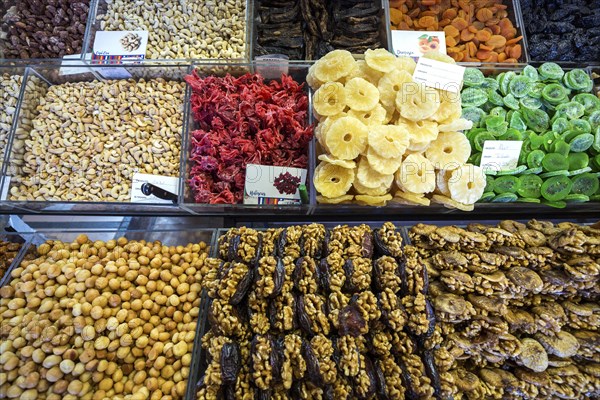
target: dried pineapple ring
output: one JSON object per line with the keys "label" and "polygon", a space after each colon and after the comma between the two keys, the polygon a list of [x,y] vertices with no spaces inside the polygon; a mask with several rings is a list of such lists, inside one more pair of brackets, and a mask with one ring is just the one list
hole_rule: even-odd
{"label": "dried pineapple ring", "polygon": [[456,61],[451,57],[447,55],[441,53],[437,51],[429,51],[422,55],[421,57],[429,59],[431,59],[443,62],[452,64],[456,64]]}
{"label": "dried pineapple ring", "polygon": [[343,84],[336,82],[328,82],[320,87],[313,95],[313,107],[316,113],[321,116],[332,116],[342,112],[346,106],[346,94]]}
{"label": "dried pineapple ring", "polygon": [[471,149],[470,142],[464,134],[457,132],[440,132],[437,139],[430,144],[425,154],[428,159],[436,166],[436,169],[454,169],[453,165],[461,165],[466,163],[471,153]]}
{"label": "dried pineapple ring", "polygon": [[440,94],[440,106],[434,115],[430,119],[440,124],[444,123],[445,124],[450,123],[460,118],[462,114],[462,109],[461,104],[460,97],[452,99],[446,99],[446,96],[444,95],[445,91],[438,91]]}
{"label": "dried pineapple ring", "polygon": [[337,158],[347,160],[353,160],[366,150],[368,130],[366,126],[357,119],[350,116],[346,116],[335,120],[324,135],[327,148],[329,149],[331,154]]}
{"label": "dried pineapple ring", "polygon": [[338,114],[324,118],[317,126],[315,129],[315,136],[325,151],[329,152],[325,142],[325,139],[329,128],[334,121],[342,117],[346,116],[348,115],[344,112]]}
{"label": "dried pineapple ring", "polygon": [[399,126],[403,126],[409,133],[409,143],[408,150],[415,151],[424,151],[429,145],[433,141],[437,139],[439,132],[437,123],[430,121],[422,120],[424,121],[411,121],[404,118],[400,117],[396,123]]}
{"label": "dried pineapple ring", "polygon": [[405,56],[401,56],[396,58],[395,63],[395,67],[396,69],[401,71],[405,71],[412,75],[414,72],[416,68],[416,62],[410,57]]}
{"label": "dried pineapple ring", "polygon": [[368,66],[371,68],[381,72],[387,73],[391,71],[395,68],[396,56],[384,49],[368,49],[365,53],[365,60]]}
{"label": "dried pineapple ring", "polygon": [[317,202],[321,204],[332,204],[349,203],[354,199],[354,195],[345,195],[333,198],[323,197],[325,196],[317,196]]}
{"label": "dried pineapple ring", "polygon": [[313,182],[317,191],[322,195],[329,198],[335,198],[345,195],[351,187],[355,177],[354,170],[345,168],[340,166],[328,163],[320,163],[316,168],[314,174]]}
{"label": "dried pineapple ring", "polygon": [[448,185],[452,199],[464,204],[472,204],[481,198],[486,184],[486,180],[484,172],[482,168],[470,164],[466,164],[453,171],[451,176],[448,181]]}
{"label": "dried pineapple ring", "polygon": [[439,93],[434,89],[427,86],[421,83],[412,82],[402,85],[401,89],[397,94],[395,102],[396,108],[400,111],[400,115],[405,118],[414,121],[418,121],[430,118],[439,109],[440,105]]}
{"label": "dried pineapple ring", "polygon": [[362,78],[366,80],[376,86],[383,75],[383,73],[373,69],[368,66],[364,60],[357,60],[355,64],[355,68],[345,77],[346,81],[350,80],[354,78]]}
{"label": "dried pineapple ring", "polygon": [[356,179],[365,187],[374,189],[384,185],[389,188],[393,181],[393,174],[387,175],[381,174],[372,168],[368,161],[367,157],[361,157],[358,163],[358,167],[356,175]]}
{"label": "dried pineapple ring", "polygon": [[[441,194],[445,196],[450,196],[450,191],[448,186],[448,182],[452,174],[453,169],[443,169],[437,171],[436,176],[436,193]],[[456,165],[456,169],[461,165]]]}
{"label": "dried pineapple ring", "polygon": [[365,195],[378,196],[383,195],[388,193],[390,188],[384,184],[383,184],[376,188],[369,188],[362,185],[358,180],[354,180],[353,186],[357,194]]}
{"label": "dried pineapple ring", "polygon": [[409,133],[403,126],[395,125],[381,125],[379,126],[373,126],[368,128],[368,143],[371,149],[382,157],[385,158],[398,158],[402,156],[409,144]]}
{"label": "dried pineapple ring", "polygon": [[325,83],[319,80],[314,76],[314,72],[315,64],[314,64],[310,66],[308,71],[306,80],[308,84],[311,88],[315,90]]}
{"label": "dried pineapple ring", "polygon": [[348,75],[355,67],[355,62],[354,58],[350,52],[345,50],[335,50],[328,53],[315,63],[314,74],[315,78],[323,82],[334,82]]}
{"label": "dried pineapple ring", "polygon": [[375,170],[381,174],[386,175],[393,175],[398,169],[402,163],[402,159],[401,155],[395,158],[385,158],[381,156],[377,153],[369,146],[366,156],[370,166]]}
{"label": "dried pineapple ring", "polygon": [[393,199],[392,198],[391,194],[387,194],[379,196],[361,195],[355,196],[356,201],[360,204],[372,206],[385,206],[389,200]]}
{"label": "dried pineapple ring", "polygon": [[455,208],[464,211],[473,211],[474,207],[474,204],[464,204],[456,201],[451,198],[441,195],[436,194],[432,196],[431,200],[436,203],[444,205],[447,208]]}
{"label": "dried pineapple ring", "polygon": [[473,126],[473,122],[469,120],[463,118],[459,118],[449,123],[441,124],[437,128],[441,131],[439,132],[459,131],[470,130]]}
{"label": "dried pineapple ring", "polygon": [[336,165],[343,167],[343,168],[352,169],[356,168],[356,164],[354,161],[346,160],[342,160],[331,157],[329,154],[322,154],[317,158],[321,161]]}
{"label": "dried pineapple ring", "polygon": [[399,188],[406,192],[409,192],[418,194],[431,192],[435,190],[436,182],[436,177],[433,164],[426,158],[421,155],[415,154],[411,154],[405,158],[395,176],[395,181]]}
{"label": "dried pineapple ring", "polygon": [[398,92],[402,89],[403,85],[413,82],[412,75],[405,71],[393,70],[390,72],[385,74],[378,82],[378,89],[380,93],[380,101],[387,111],[392,107],[395,107],[395,102]]}
{"label": "dried pineapple ring", "polygon": [[363,111],[368,111],[374,109],[379,102],[379,92],[375,86],[362,78],[354,78],[345,83],[346,99],[346,103],[352,110]]}
{"label": "dried pineapple ring", "polygon": [[430,206],[430,200],[422,194],[420,195],[399,190],[394,194],[393,201],[401,204],[407,205]]}
{"label": "dried pineapple ring", "polygon": [[381,125],[385,123],[386,116],[387,112],[385,108],[381,104],[377,104],[372,110],[366,111],[349,110],[348,115],[352,116],[358,119],[366,125],[371,126]]}

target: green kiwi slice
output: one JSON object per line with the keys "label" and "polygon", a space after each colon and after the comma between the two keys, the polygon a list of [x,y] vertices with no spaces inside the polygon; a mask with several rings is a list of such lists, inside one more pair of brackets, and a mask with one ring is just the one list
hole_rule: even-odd
{"label": "green kiwi slice", "polygon": [[549,117],[547,113],[540,109],[521,109],[523,119],[527,126],[529,128],[535,132],[539,133],[544,132],[547,130],[550,124]]}
{"label": "green kiwi slice", "polygon": [[539,174],[543,172],[543,168],[541,167],[533,167],[535,168],[530,168],[522,172],[521,175],[532,174]]}
{"label": "green kiwi slice", "polygon": [[561,103],[567,98],[568,92],[562,85],[554,83],[545,86],[542,92],[542,98],[551,104],[556,105]]}
{"label": "green kiwi slice", "polygon": [[574,131],[575,132],[583,134],[584,133],[590,133],[592,130],[591,125],[588,121],[581,119],[575,119],[570,121],[570,130]]}
{"label": "green kiwi slice", "polygon": [[461,94],[461,98],[462,104],[466,107],[473,106],[471,107],[476,107],[480,106],[484,104],[488,101],[488,97],[487,92],[483,89],[475,87],[469,87],[462,90]]}
{"label": "green kiwi slice", "polygon": [[524,75],[519,75],[521,76],[517,76],[510,80],[508,87],[510,93],[516,98],[521,98],[527,96],[531,83],[530,78]]}
{"label": "green kiwi slice", "polygon": [[597,192],[600,187],[600,182],[598,177],[591,173],[586,173],[579,175],[572,178],[572,187],[571,192],[577,194],[582,194],[588,196],[592,196]]}
{"label": "green kiwi slice", "polygon": [[499,137],[499,140],[516,141],[521,141],[524,139],[523,134],[518,130],[514,128],[508,128],[506,132]]}
{"label": "green kiwi slice", "polygon": [[587,133],[578,135],[572,139],[569,143],[571,147],[571,152],[581,152],[585,151],[591,147],[594,142],[595,138],[592,134]]}
{"label": "green kiwi slice", "polygon": [[557,153],[549,153],[544,156],[542,162],[542,166],[544,170],[549,172],[568,169],[569,164],[567,159],[564,155]]}
{"label": "green kiwi slice", "polygon": [[467,107],[462,109],[462,117],[473,122],[473,127],[478,127],[480,126],[480,122],[486,114],[481,108],[475,107]]}
{"label": "green kiwi slice", "polygon": [[495,140],[495,136],[491,133],[487,131],[486,131],[476,134],[473,138],[473,147],[478,151],[482,151],[485,141],[490,140]]}
{"label": "green kiwi slice", "polygon": [[466,68],[464,72],[463,81],[465,86],[473,87],[474,86],[480,86],[484,83],[485,79],[484,75],[479,69],[473,68]]}
{"label": "green kiwi slice", "polygon": [[573,171],[588,167],[589,163],[589,156],[584,151],[579,153],[572,153],[567,156],[569,164],[569,171]]}
{"label": "green kiwi slice", "polygon": [[571,89],[576,90],[584,90],[590,85],[591,79],[590,75],[581,69],[574,69],[569,71],[564,75],[563,80],[564,84]]}
{"label": "green kiwi slice", "polygon": [[567,203],[564,201],[550,201],[542,200],[542,202],[541,203],[551,207],[556,208],[562,209],[566,207]]}
{"label": "green kiwi slice", "polygon": [[590,197],[582,194],[576,194],[572,193],[565,197],[564,201],[568,203],[579,203],[588,202]]}
{"label": "green kiwi slice", "polygon": [[523,197],[528,198],[539,198],[541,195],[541,187],[544,181],[537,175],[523,175],[519,177],[519,181],[518,194]]}
{"label": "green kiwi slice", "polygon": [[583,174],[592,171],[592,168],[590,167],[586,167],[579,169],[571,171],[570,170],[569,176],[575,176]]}
{"label": "green kiwi slice", "polygon": [[490,201],[495,203],[499,202],[501,203],[514,202],[518,200],[518,196],[516,194],[512,193],[504,193],[494,197],[494,198]]}
{"label": "green kiwi slice", "polygon": [[489,202],[497,195],[493,192],[484,192],[478,202],[482,203],[487,202]]}
{"label": "green kiwi slice", "polygon": [[499,78],[499,88],[502,95],[507,96],[509,93],[509,82],[517,76],[515,72],[511,71],[507,71],[507,72],[502,74]]}
{"label": "green kiwi slice", "polygon": [[538,72],[536,68],[530,65],[528,65],[523,68],[522,74],[527,77],[533,82],[535,82],[539,80],[539,76]]}
{"label": "green kiwi slice", "polygon": [[521,197],[517,199],[516,202],[527,203],[534,203],[538,204],[541,202],[539,198],[525,198]]}
{"label": "green kiwi slice", "polygon": [[498,194],[509,193],[517,193],[519,186],[519,180],[516,176],[510,175],[503,175],[505,176],[500,176],[495,179],[494,184],[494,192]]}
{"label": "green kiwi slice", "polygon": [[591,113],[595,110],[600,109],[600,98],[590,93],[579,93],[572,98],[572,101],[578,102],[584,106],[586,115]]}
{"label": "green kiwi slice", "polygon": [[559,139],[558,139],[551,145],[551,149],[553,153],[557,153],[567,157],[570,151],[570,145],[563,140]]}
{"label": "green kiwi slice", "polygon": [[529,168],[534,168],[541,167],[542,165],[542,161],[546,154],[544,151],[537,149],[538,150],[534,150],[528,154],[527,159],[527,164]]}
{"label": "green kiwi slice", "polygon": [[538,67],[538,72],[540,76],[543,80],[548,80],[559,81],[565,74],[563,69],[557,64],[553,62],[547,62]]}
{"label": "green kiwi slice", "polygon": [[520,174],[528,168],[524,165],[521,165],[513,169],[498,171],[497,176],[513,175],[517,175]]}
{"label": "green kiwi slice", "polygon": [[515,110],[519,110],[520,108],[520,104],[516,97],[515,97],[510,93],[504,97],[503,102],[505,106],[511,109]]}
{"label": "green kiwi slice", "polygon": [[558,117],[560,118],[555,118],[552,123],[552,130],[560,134],[568,130],[570,127],[569,121],[566,118],[562,117]]}
{"label": "green kiwi slice", "polygon": [[520,98],[519,101],[520,105],[524,108],[533,109],[537,109],[541,108],[543,104],[542,103],[539,99],[534,97],[526,96],[527,97]]}
{"label": "green kiwi slice", "polygon": [[544,179],[552,177],[561,176],[569,176],[569,171],[565,169],[566,170],[563,170],[547,172],[540,174],[539,176]]}
{"label": "green kiwi slice", "polygon": [[551,202],[559,201],[564,199],[571,191],[573,185],[572,180],[565,176],[555,176],[551,177],[544,181],[541,187],[541,195],[547,200]]}

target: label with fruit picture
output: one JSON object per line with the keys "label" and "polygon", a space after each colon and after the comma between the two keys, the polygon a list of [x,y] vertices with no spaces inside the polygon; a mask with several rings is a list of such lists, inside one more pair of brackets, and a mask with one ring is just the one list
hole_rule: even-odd
{"label": "label with fruit picture", "polygon": [[446,55],[446,50],[445,33],[442,31],[410,31],[392,30],[392,45],[395,56],[406,56],[414,58],[416,60],[424,54],[431,51],[436,51]]}
{"label": "label with fruit picture", "polygon": [[300,185],[305,184],[307,175],[307,170],[298,168],[286,167],[268,166],[253,164],[248,164],[246,168],[246,173],[244,197],[244,204],[265,205],[279,205],[292,204],[297,205],[301,204],[301,199],[299,189]]}

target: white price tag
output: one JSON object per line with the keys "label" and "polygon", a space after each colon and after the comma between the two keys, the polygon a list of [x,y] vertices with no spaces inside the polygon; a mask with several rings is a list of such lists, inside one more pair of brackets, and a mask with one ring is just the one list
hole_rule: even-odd
{"label": "white price tag", "polygon": [[436,51],[446,55],[446,50],[445,33],[442,31],[412,31],[392,30],[392,43],[393,51],[396,56],[406,56],[417,59],[427,52]]}
{"label": "white price tag", "polygon": [[268,166],[252,164],[248,164],[246,170],[245,188],[244,197],[244,204],[261,204],[266,205],[297,204],[301,204],[300,194],[298,188],[300,184],[305,184],[308,170],[289,167]]}
{"label": "white price tag", "polygon": [[518,166],[518,161],[523,143],[522,141],[512,141],[488,140],[484,142],[480,166],[485,170],[501,171],[514,169]]}
{"label": "white price tag", "polygon": [[425,84],[426,86],[444,90],[455,93],[460,93],[464,77],[465,67],[453,64],[446,63],[439,61],[421,57],[418,61],[416,68],[413,74],[413,81]]}
{"label": "white price tag", "polygon": [[132,179],[131,202],[138,203],[159,203],[172,204],[177,198],[179,191],[179,179],[176,177],[172,177],[138,173],[134,173]]}

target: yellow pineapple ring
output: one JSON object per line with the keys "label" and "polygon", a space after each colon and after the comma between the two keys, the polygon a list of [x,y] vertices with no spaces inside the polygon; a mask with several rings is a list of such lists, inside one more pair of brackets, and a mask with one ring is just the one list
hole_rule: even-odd
{"label": "yellow pineapple ring", "polygon": [[392,199],[391,193],[379,196],[361,195],[355,195],[355,199],[359,204],[371,206],[383,206],[387,205],[387,202]]}
{"label": "yellow pineapple ring", "polygon": [[457,132],[441,132],[435,141],[431,142],[425,153],[426,157],[435,165],[436,169],[455,169],[451,166],[460,165],[466,163],[471,153],[471,146],[469,141],[464,134]]}
{"label": "yellow pineapple ring", "polygon": [[315,129],[315,136],[320,144],[326,151],[330,151],[326,148],[325,138],[329,128],[334,121],[342,117],[346,116],[348,115],[344,112],[338,114],[324,118],[322,121],[321,120]]}
{"label": "yellow pineapple ring", "polygon": [[368,142],[371,149],[383,158],[398,158],[402,156],[408,147],[409,141],[409,133],[403,126],[397,125],[382,125],[369,127],[368,138]]}
{"label": "yellow pineapple ring", "polygon": [[468,130],[473,127],[473,122],[469,120],[463,118],[459,118],[449,123],[439,125],[438,128],[440,132],[461,131]]}
{"label": "yellow pineapple ring", "polygon": [[421,83],[412,82],[402,85],[401,89],[397,94],[395,102],[396,106],[402,117],[414,121],[418,121],[427,119],[434,115],[440,106],[439,94],[436,90]]}
{"label": "yellow pineapple ring", "polygon": [[412,75],[414,72],[416,68],[416,62],[410,57],[405,56],[401,56],[396,58],[395,63],[395,68],[401,71],[405,71]]}
{"label": "yellow pineapple ring", "polygon": [[334,82],[348,75],[355,67],[355,62],[354,58],[350,52],[346,50],[335,50],[328,53],[317,61],[314,68],[314,77],[323,82]]}
{"label": "yellow pineapple ring", "polygon": [[391,187],[393,180],[393,174],[381,174],[371,167],[366,157],[361,157],[358,163],[358,167],[356,175],[356,178],[363,186],[374,189],[384,185],[389,188]]}
{"label": "yellow pineapple ring", "polygon": [[392,71],[395,67],[396,58],[394,54],[391,53],[385,49],[379,48],[381,49],[369,49],[364,53],[366,62],[369,67],[378,71],[385,73]]}
{"label": "yellow pineapple ring", "polygon": [[409,192],[417,194],[429,193],[435,190],[436,184],[436,177],[433,164],[426,158],[418,154],[411,154],[406,157],[395,175],[395,181],[398,187],[405,192]]}
{"label": "yellow pineapple ring", "polygon": [[384,124],[386,117],[386,111],[381,104],[377,104],[372,110],[365,111],[349,110],[347,114],[356,118],[368,126],[375,126]]}
{"label": "yellow pineapple ring", "polygon": [[398,190],[394,195],[394,197],[392,201],[401,204],[407,205],[428,206],[430,205],[430,200],[422,194],[421,195],[402,191]]}
{"label": "yellow pineapple ring", "polygon": [[366,150],[368,130],[366,126],[357,119],[350,116],[346,116],[335,120],[324,135],[327,148],[334,157],[345,160],[353,160]]}
{"label": "yellow pineapple ring", "polygon": [[438,93],[441,93],[440,98],[440,105],[437,111],[433,115],[430,119],[440,124],[445,124],[450,123],[460,118],[462,114],[462,110],[460,98],[456,102],[451,99],[446,99],[442,92],[446,91],[438,91]]}
{"label": "yellow pineapple ring", "polygon": [[346,95],[346,103],[352,110],[363,111],[368,111],[373,109],[379,103],[379,91],[374,85],[362,78],[354,78],[346,82],[345,87]]}
{"label": "yellow pineapple ring", "polygon": [[405,128],[409,133],[409,143],[408,150],[413,151],[423,151],[428,147],[430,143],[438,137],[439,132],[437,123],[430,121],[422,120],[424,121],[413,121],[400,117],[396,123],[397,125]]}
{"label": "yellow pineapple ring", "polygon": [[377,196],[384,195],[388,193],[390,188],[384,184],[383,184],[376,188],[369,188],[363,185],[356,179],[353,184],[354,189],[357,194],[366,195]]}
{"label": "yellow pineapple ring", "polygon": [[463,204],[473,204],[482,197],[486,184],[486,178],[483,169],[477,166],[470,164],[466,164],[454,170],[448,182],[448,186],[452,199]]}
{"label": "yellow pineapple ring", "polygon": [[325,83],[319,80],[314,76],[314,72],[315,64],[312,64],[309,68],[306,79],[307,82],[310,87],[315,90]]}
{"label": "yellow pineapple ring", "polygon": [[346,106],[346,94],[343,84],[336,82],[329,82],[321,86],[313,95],[313,107],[316,113],[322,116],[332,116],[337,114],[343,112]]}
{"label": "yellow pineapple ring", "polygon": [[429,59],[431,59],[443,62],[452,64],[456,64],[456,62],[453,58],[438,51],[429,51],[422,55],[421,57]]}
{"label": "yellow pineapple ring", "polygon": [[342,160],[331,157],[329,154],[322,154],[318,156],[318,160],[325,162],[343,167],[343,168],[352,169],[356,168],[356,164],[354,161],[348,160]]}
{"label": "yellow pineapple ring", "polygon": [[371,147],[369,147],[366,156],[370,166],[376,171],[384,175],[393,175],[398,169],[402,163],[402,159],[401,155],[395,158],[385,158],[376,153]]}
{"label": "yellow pineapple ring", "polygon": [[317,198],[317,202],[321,204],[332,204],[349,203],[354,199],[354,195],[344,195],[337,197],[333,198],[329,198],[324,196],[318,195]]}
{"label": "yellow pineapple ring", "polygon": [[412,75],[402,69],[402,71],[394,69],[390,72],[386,73],[379,81],[377,86],[380,93],[380,101],[387,110],[395,106],[395,102],[398,92],[400,92],[405,84],[413,83]]}
{"label": "yellow pineapple ring", "polygon": [[314,173],[313,182],[317,191],[322,195],[329,198],[335,198],[345,195],[350,189],[355,177],[354,170],[345,168],[340,166],[328,163],[320,163],[316,168]]}
{"label": "yellow pineapple ring", "polygon": [[357,60],[355,64],[355,68],[344,78],[346,81],[350,80],[354,78],[362,78],[374,85],[377,85],[379,81],[384,74],[381,72],[373,69],[368,66],[364,60]]}
{"label": "yellow pineapple ring", "polygon": [[436,194],[430,199],[435,203],[444,205],[447,208],[453,209],[458,209],[462,211],[474,211],[474,204],[466,204],[458,202],[446,196]]}

